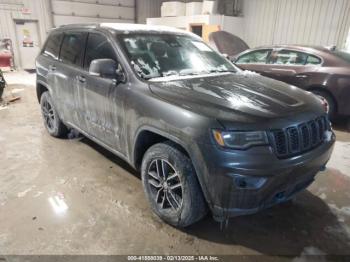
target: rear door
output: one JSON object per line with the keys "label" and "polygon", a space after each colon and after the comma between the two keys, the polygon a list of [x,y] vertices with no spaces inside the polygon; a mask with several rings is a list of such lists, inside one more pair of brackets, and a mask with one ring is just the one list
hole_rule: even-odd
{"label": "rear door", "polygon": [[110,40],[103,34],[99,32],[90,32],[88,36],[84,62],[84,69],[78,77],[78,89],[79,113],[86,123],[86,127],[85,131],[90,135],[123,154],[124,144],[123,132],[124,128],[124,118],[123,91],[127,88],[126,84],[121,83],[117,85],[115,77],[110,78],[92,75],[89,74],[89,68],[92,61],[96,59],[112,59],[118,63],[118,56]]}
{"label": "rear door", "polygon": [[39,78],[43,77],[45,82],[47,83],[51,91],[51,95],[54,101],[56,109],[60,107],[59,103],[60,99],[58,95],[59,91],[58,92],[59,87],[57,84],[56,71],[59,55],[61,45],[63,38],[63,32],[54,32],[50,34],[50,35],[46,43],[41,55],[37,58],[37,74],[38,80],[42,80]]}
{"label": "rear door", "polygon": [[78,84],[78,77],[82,70],[83,58],[87,34],[88,33],[82,32],[69,31],[64,33],[64,36],[60,51],[59,62],[54,69],[55,70],[56,82],[58,93],[60,107],[59,110],[65,122],[70,123],[80,128],[84,129],[84,123],[80,121],[77,102],[75,97],[76,87]]}
{"label": "rear door", "polygon": [[303,83],[306,82],[309,76],[308,72],[309,73],[317,70],[322,61],[320,58],[314,55],[294,50],[286,49],[280,49],[275,51],[271,59],[270,69],[270,73],[272,77],[278,80],[294,85],[299,86],[303,86]]}

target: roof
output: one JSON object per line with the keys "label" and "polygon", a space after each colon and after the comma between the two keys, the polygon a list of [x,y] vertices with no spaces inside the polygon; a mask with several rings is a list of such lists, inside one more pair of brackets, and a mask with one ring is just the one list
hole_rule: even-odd
{"label": "roof", "polygon": [[330,49],[324,46],[317,46],[305,45],[301,45],[293,44],[289,45],[285,44],[287,45],[270,45],[262,46],[254,48],[254,49],[271,48],[277,49],[281,48],[286,49],[293,49],[303,51],[312,51],[329,52],[330,50]]}
{"label": "roof", "polygon": [[198,39],[198,36],[190,32],[173,27],[165,26],[159,26],[142,24],[120,23],[88,23],[84,24],[74,24],[64,25],[59,28],[99,28],[97,27],[109,29],[119,32],[118,33],[142,32],[153,32],[183,34],[189,35],[193,37],[197,37]]}

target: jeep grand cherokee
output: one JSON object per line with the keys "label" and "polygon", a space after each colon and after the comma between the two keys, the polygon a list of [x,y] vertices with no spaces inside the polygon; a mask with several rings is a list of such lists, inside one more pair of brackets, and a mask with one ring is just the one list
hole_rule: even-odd
{"label": "jeep grand cherokee", "polygon": [[335,138],[323,106],[316,96],[295,87],[252,73],[243,72],[191,33],[170,28],[122,24],[90,24],[63,26],[52,30],[37,60],[37,95],[40,102],[45,126],[50,135],[57,137],[65,136],[68,129],[74,128],[87,137],[111,151],[141,172],[144,191],[153,211],[167,223],[180,227],[185,227],[199,220],[210,210],[216,220],[222,221],[230,217],[252,213],[290,199],[298,192],[304,189],[313,181],[316,173],[324,168],[331,155]]}

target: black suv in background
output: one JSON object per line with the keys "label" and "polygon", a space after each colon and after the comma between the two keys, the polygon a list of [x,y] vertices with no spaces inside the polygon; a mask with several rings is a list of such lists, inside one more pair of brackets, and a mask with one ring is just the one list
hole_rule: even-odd
{"label": "black suv in background", "polygon": [[245,73],[209,47],[193,34],[184,31],[163,27],[121,24],[66,25],[52,30],[37,60],[37,95],[40,102],[45,126],[51,135],[57,137],[64,136],[69,128],[74,128],[123,159],[141,172],[144,191],[154,212],[168,223],[181,227],[187,226],[201,219],[209,208],[215,219],[222,221],[230,217],[253,213],[270,206],[288,200],[311,183],[318,171],[323,170],[330,157],[335,139],[321,101],[314,95],[283,83],[252,73]]}

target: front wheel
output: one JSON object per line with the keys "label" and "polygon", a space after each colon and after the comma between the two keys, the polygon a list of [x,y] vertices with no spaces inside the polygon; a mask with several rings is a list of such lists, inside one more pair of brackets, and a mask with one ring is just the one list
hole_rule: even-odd
{"label": "front wheel", "polygon": [[141,173],[144,190],[152,209],[161,219],[170,224],[177,227],[186,227],[200,220],[207,212],[207,207],[193,167],[189,158],[171,143],[167,142],[154,145],[150,148],[146,152],[142,162]]}
{"label": "front wheel", "polygon": [[42,94],[42,95],[40,99],[41,110],[44,121],[44,124],[48,132],[51,136],[57,137],[61,137],[67,134],[68,133],[68,129],[60,119],[52,101],[52,99],[48,91],[47,91]]}

